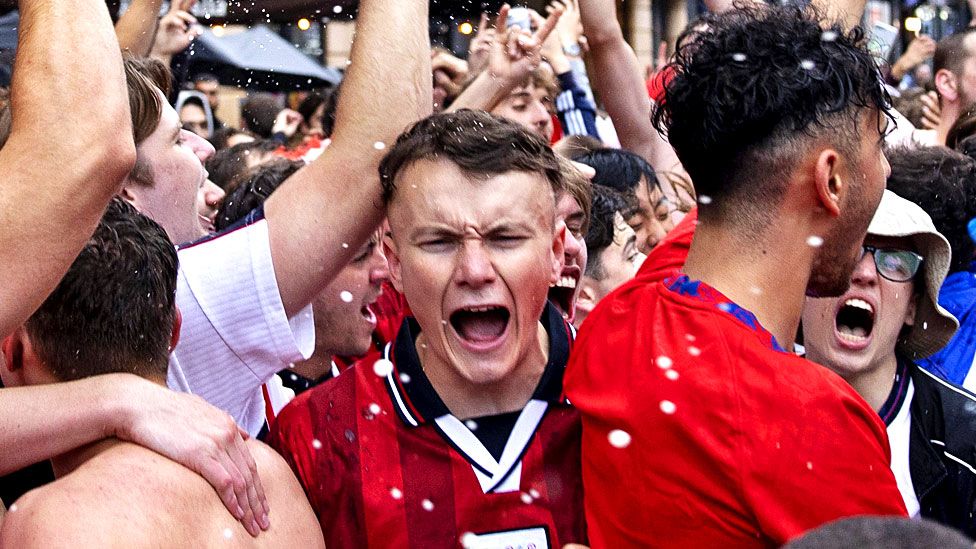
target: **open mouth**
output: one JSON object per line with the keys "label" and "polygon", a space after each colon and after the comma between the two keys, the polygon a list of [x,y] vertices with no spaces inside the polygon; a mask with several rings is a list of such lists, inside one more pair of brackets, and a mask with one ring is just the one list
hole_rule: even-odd
{"label": "open mouth", "polygon": [[859,298],[850,298],[845,301],[836,314],[835,325],[838,336],[841,340],[855,345],[866,344],[872,332],[875,316],[874,307],[869,303]]}
{"label": "open mouth", "polygon": [[377,318],[375,314],[371,309],[370,305],[364,305],[360,310],[360,312],[366,322],[371,325],[375,328],[377,322]]}
{"label": "open mouth", "polygon": [[511,316],[509,310],[502,306],[489,305],[465,307],[454,311],[449,317],[449,323],[464,344],[469,347],[478,350],[488,349],[499,343],[503,338],[507,330]]}
{"label": "open mouth", "polygon": [[571,320],[575,313],[575,300],[576,292],[580,277],[580,272],[578,267],[573,267],[567,266],[562,272],[560,279],[554,285],[549,288],[548,294],[548,298],[563,314],[567,318]]}

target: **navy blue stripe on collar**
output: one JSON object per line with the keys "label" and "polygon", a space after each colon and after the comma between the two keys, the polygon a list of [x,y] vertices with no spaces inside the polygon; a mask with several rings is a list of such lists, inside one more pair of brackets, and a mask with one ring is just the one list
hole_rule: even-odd
{"label": "navy blue stripe on collar", "polygon": [[887,427],[894,420],[905,401],[911,379],[909,372],[910,365],[908,359],[896,354],[897,366],[896,372],[891,390],[884,404],[878,412]]}
{"label": "navy blue stripe on collar", "polygon": [[[407,408],[417,412],[415,419],[421,425],[432,422],[437,418],[450,413],[443,401],[433,388],[422,367],[416,347],[416,338],[421,332],[418,322],[412,317],[406,317],[393,343],[390,358],[394,365],[394,377],[401,381],[388,384],[388,391],[398,393],[390,396],[396,401],[398,396]],[[549,337],[549,359],[532,398],[552,403],[558,402],[562,394],[563,372],[568,361],[571,343],[569,331],[559,311],[548,302],[540,319]],[[402,417],[407,425],[412,425]]]}

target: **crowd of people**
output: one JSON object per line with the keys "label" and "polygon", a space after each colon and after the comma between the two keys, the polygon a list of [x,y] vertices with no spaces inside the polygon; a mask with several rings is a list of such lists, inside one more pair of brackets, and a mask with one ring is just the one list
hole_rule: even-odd
{"label": "crowd of people", "polygon": [[[871,55],[860,25],[865,0],[820,0],[805,6],[708,0],[709,12],[683,31],[667,64],[647,79],[617,21],[615,0],[556,0],[542,13],[510,5],[483,16],[466,56],[429,45],[427,2],[360,0],[350,64],[339,87],[308,93],[289,109],[271,94],[252,94],[241,106],[239,129],[218,119],[220,80],[208,73],[180,82],[170,66],[197,34],[191,0],[179,0],[157,21],[161,0],[136,0],[114,25],[103,0],[20,0],[21,32],[11,87],[0,105],[0,164],[7,176],[0,202],[2,364],[0,398],[0,546],[521,547],[973,547],[976,527],[976,26],[935,41],[919,37],[890,68]],[[916,127],[890,99],[928,54],[933,56],[933,92]]]}

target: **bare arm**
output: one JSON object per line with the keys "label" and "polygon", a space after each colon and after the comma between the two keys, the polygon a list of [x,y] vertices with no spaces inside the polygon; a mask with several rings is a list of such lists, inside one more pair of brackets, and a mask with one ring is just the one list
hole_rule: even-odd
{"label": "bare arm", "polygon": [[580,0],[580,13],[589,44],[592,63],[592,83],[613,122],[623,147],[642,156],[658,171],[683,171],[673,149],[651,124],[650,118],[652,103],[648,96],[641,69],[634,51],[624,39],[623,34],[616,17],[615,0]]}
{"label": "bare arm", "polygon": [[850,29],[860,24],[866,4],[866,0],[812,0],[812,4],[824,12],[827,16],[828,20],[835,20],[839,22],[844,29]]}
{"label": "bare arm", "polygon": [[[103,210],[134,163],[135,155],[121,56],[105,3],[100,0],[22,0],[20,37],[11,92],[12,133],[0,153],[0,172],[5,177],[0,195],[0,275],[0,334],[6,335],[29,316],[57,284],[95,228]],[[71,113],[70,123],[65,123],[65,113]]]}
{"label": "bare arm", "polygon": [[121,49],[139,57],[148,55],[152,46],[156,32],[159,12],[162,0],[136,0],[130,4],[127,10],[119,18],[115,26],[116,35]]}
{"label": "bare arm", "polygon": [[356,38],[338,109],[333,141],[323,154],[310,165],[296,173],[267,200],[265,210],[276,277],[286,313],[291,316],[311,301],[351,258],[384,216],[378,167],[386,148],[412,123],[430,114],[432,107],[432,82],[428,36],[427,2],[422,0],[364,0],[360,3]]}
{"label": "bare arm", "polygon": [[214,486],[226,506],[239,519],[247,518],[244,526],[256,535],[260,527],[249,519],[253,510],[263,524],[267,524],[265,500],[253,508],[245,498],[239,505],[237,492],[244,492],[245,479],[264,494],[252,460],[240,431],[230,416],[192,395],[177,393],[130,374],[110,374],[77,381],[0,390],[0,448],[8,450],[0,452],[0,475],[107,437],[115,437],[142,445],[192,469]]}

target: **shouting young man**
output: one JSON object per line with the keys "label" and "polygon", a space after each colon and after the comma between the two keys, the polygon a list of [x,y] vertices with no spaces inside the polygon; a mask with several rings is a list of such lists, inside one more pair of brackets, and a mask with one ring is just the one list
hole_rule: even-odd
{"label": "shouting young man", "polygon": [[280,415],[269,440],[291,463],[318,514],[328,544],[341,547],[379,547],[516,546],[557,547],[586,541],[579,462],[580,419],[562,398],[562,376],[573,334],[560,312],[546,300],[548,289],[561,276],[566,228],[557,215],[557,199],[563,192],[563,177],[558,160],[543,139],[515,124],[485,113],[461,112],[427,118],[400,137],[381,165],[392,236],[385,241],[393,284],[404,294],[412,312],[381,356],[374,354],[335,379],[296,398]]}

